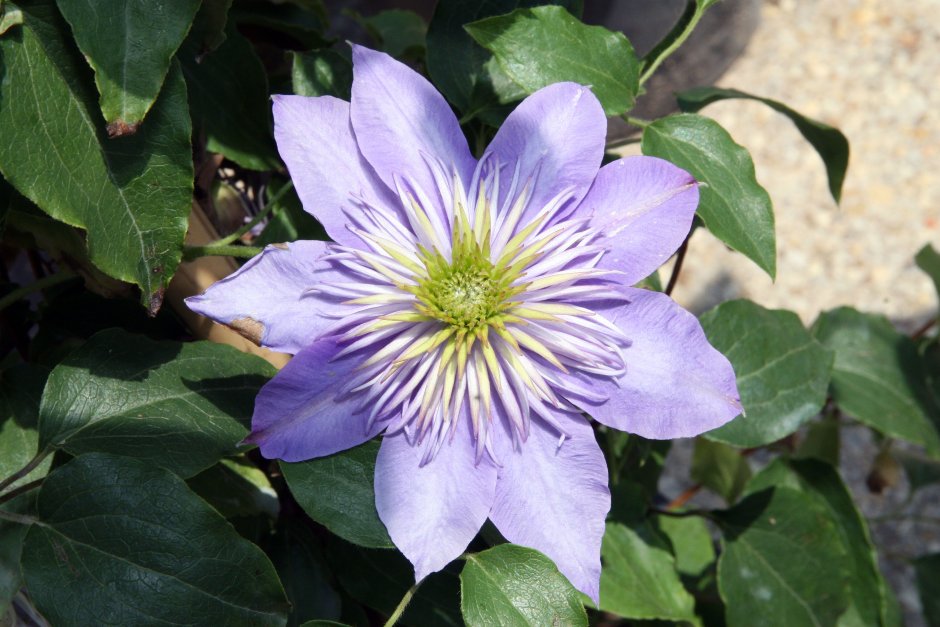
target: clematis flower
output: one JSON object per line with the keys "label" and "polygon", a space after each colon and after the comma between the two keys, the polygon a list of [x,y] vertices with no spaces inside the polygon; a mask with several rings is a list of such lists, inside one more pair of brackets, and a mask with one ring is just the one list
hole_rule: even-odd
{"label": "clematis flower", "polygon": [[412,561],[418,581],[461,555],[488,517],[508,541],[543,551],[579,590],[598,600],[601,540],[610,503],[605,460],[585,413],[606,426],[651,438],[690,437],[722,425],[741,411],[731,364],[708,343],[696,319],[663,294],[631,287],[661,265],[687,236],[698,201],[697,183],[689,174],[660,158],[628,157],[601,167],[607,119],[589,88],[568,82],[551,85],[529,96],[509,116],[479,160],[474,159],[451,108],[426,79],[383,53],[353,46],[354,78],[350,103],[331,97],[274,96],[275,139],[305,208],[321,222],[334,242],[302,241],[271,247],[188,303],[193,310],[249,334],[266,347],[296,355],[258,394],[249,438],[265,457],[296,461],[334,454],[384,433],[375,467],[375,505],[395,545]]}

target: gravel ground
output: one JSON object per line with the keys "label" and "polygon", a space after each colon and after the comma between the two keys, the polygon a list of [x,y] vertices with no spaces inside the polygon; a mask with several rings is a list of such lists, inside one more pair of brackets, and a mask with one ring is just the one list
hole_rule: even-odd
{"label": "gravel ground", "polygon": [[886,315],[906,329],[926,320],[936,308],[936,298],[929,280],[913,265],[913,255],[928,241],[940,247],[940,179],[935,172],[940,162],[940,89],[935,88],[940,66],[940,0],[781,0],[764,2],[761,24],[747,49],[717,84],[780,100],[803,113],[840,128],[851,141],[851,160],[840,207],[830,197],[821,160],[786,118],[755,102],[729,101],[712,105],[704,111],[722,124],[754,157],[758,179],[768,190],[775,204],[778,250],[778,271],[775,283],[752,263],[727,249],[706,232],[695,235],[674,297],[698,312],[730,298],[750,298],[768,307],[794,309],[808,323],[821,311],[845,304]]}
{"label": "gravel ground", "polygon": [[[697,313],[730,298],[749,298],[767,307],[793,309],[809,324],[822,311],[845,304],[886,315],[902,329],[912,330],[937,313],[937,302],[932,283],[915,267],[912,257],[927,242],[940,247],[940,91],[937,87],[940,65],[940,0],[766,0],[761,23],[748,48],[717,84],[780,100],[803,113],[840,128],[850,139],[852,153],[841,205],[837,206],[829,195],[823,164],[787,119],[756,102],[732,101],[713,105],[704,111],[719,121],[754,157],[758,179],[768,190],[776,206],[778,265],[776,282],[704,231],[695,235],[674,297]],[[870,524],[885,571],[911,627],[925,626],[909,558],[940,549],[940,486],[924,489],[908,502],[908,484],[902,472],[896,485],[880,495],[869,492],[864,482],[878,449],[867,429],[843,430],[842,470],[865,516],[890,518]],[[660,487],[672,497],[690,485],[688,479],[668,476]],[[672,455],[677,468],[688,468],[691,443],[679,442]],[[715,506],[714,501],[703,495],[702,505]],[[907,513],[906,519],[889,519],[900,511]]]}

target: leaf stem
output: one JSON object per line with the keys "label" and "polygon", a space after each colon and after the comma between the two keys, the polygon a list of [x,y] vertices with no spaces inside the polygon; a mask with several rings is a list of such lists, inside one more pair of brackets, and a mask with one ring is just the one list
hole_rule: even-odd
{"label": "leaf stem", "polygon": [[26,525],[31,525],[39,522],[39,520],[33,517],[14,513],[2,510],[0,510],[0,520],[6,520],[14,523]]}
{"label": "leaf stem", "polygon": [[20,486],[1,495],[0,496],[0,504],[13,499],[42,485],[44,479],[39,479]]}
{"label": "leaf stem", "polygon": [[258,247],[235,245],[216,245],[211,244],[207,245],[184,246],[183,259],[189,261],[205,256],[226,256],[249,259],[261,253],[263,249]]}
{"label": "leaf stem", "polygon": [[652,124],[652,121],[643,119],[628,115],[629,114],[624,114],[620,117],[627,123],[641,128],[645,128]]}
{"label": "leaf stem", "polygon": [[404,595],[398,605],[385,624],[385,627],[391,627],[395,625],[402,616],[421,583],[420,581],[414,584]]}
{"label": "leaf stem", "polygon": [[44,277],[30,284],[18,288],[0,298],[0,311],[1,311],[17,302],[24,297],[34,292],[40,291],[67,281],[71,279],[76,278],[75,274],[69,271],[63,271]]}
{"label": "leaf stem", "polygon": [[241,238],[244,234],[248,232],[263,220],[270,214],[274,207],[284,196],[288,192],[293,188],[293,181],[288,181],[285,185],[269,198],[262,209],[248,222],[234,232],[226,236],[205,245],[207,247],[217,247],[226,246]]}
{"label": "leaf stem", "polygon": [[695,8],[693,13],[687,24],[671,43],[659,52],[655,58],[650,62],[646,66],[640,77],[639,82],[641,86],[645,84],[665,60],[679,48],[688,38],[694,30],[705,12],[705,2],[702,0],[695,0]]}
{"label": "leaf stem", "polygon": [[0,493],[18,480],[24,477],[41,464],[43,460],[47,457],[52,450],[51,448],[46,448],[35,455],[25,466],[8,477],[0,481]]}

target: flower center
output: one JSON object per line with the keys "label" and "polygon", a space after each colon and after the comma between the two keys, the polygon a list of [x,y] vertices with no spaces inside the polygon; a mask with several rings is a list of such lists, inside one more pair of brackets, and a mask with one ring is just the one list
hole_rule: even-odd
{"label": "flower center", "polygon": [[461,255],[449,263],[440,256],[427,265],[428,276],[419,286],[419,311],[461,330],[471,333],[485,326],[504,309],[503,292],[496,277],[497,273],[490,261],[479,255]]}

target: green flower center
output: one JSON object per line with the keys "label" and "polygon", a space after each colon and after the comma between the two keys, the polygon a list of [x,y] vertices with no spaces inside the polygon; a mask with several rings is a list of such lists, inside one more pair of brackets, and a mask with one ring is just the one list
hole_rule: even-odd
{"label": "green flower center", "polygon": [[461,255],[449,262],[439,255],[434,255],[434,259],[427,263],[428,277],[419,285],[420,310],[427,315],[447,323],[457,330],[473,332],[485,326],[500,314],[504,307],[504,290],[500,284],[494,267],[489,260],[477,255]]}

